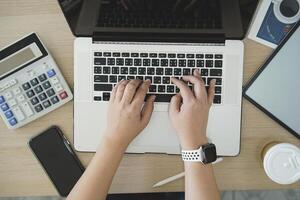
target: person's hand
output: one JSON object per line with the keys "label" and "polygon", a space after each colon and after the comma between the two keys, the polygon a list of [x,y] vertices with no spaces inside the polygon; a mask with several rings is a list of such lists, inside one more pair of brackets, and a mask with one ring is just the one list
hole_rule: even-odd
{"label": "person's hand", "polygon": [[117,145],[121,145],[126,148],[133,139],[146,127],[150,120],[154,106],[155,96],[150,96],[144,104],[144,100],[147,92],[151,83],[149,79],[144,82],[139,81],[141,80],[122,80],[113,88],[110,99],[109,104],[107,119],[107,126],[105,134],[105,137],[113,141]]}
{"label": "person's hand", "polygon": [[193,75],[189,76],[183,76],[183,81],[189,82],[193,84],[193,91],[189,89],[189,88],[184,82],[174,78],[171,79],[174,84],[180,89],[180,93],[172,97],[169,112],[171,121],[176,131],[183,149],[195,149],[201,147],[199,146],[207,143],[206,132],[209,110],[213,102],[215,91],[215,84],[216,80],[214,79],[210,82],[210,86],[207,93],[204,82],[198,70],[195,70]]}

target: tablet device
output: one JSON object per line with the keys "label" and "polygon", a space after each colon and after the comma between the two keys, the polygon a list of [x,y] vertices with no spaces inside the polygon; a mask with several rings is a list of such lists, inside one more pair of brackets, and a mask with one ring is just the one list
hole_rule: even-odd
{"label": "tablet device", "polygon": [[299,21],[278,47],[254,76],[245,86],[243,92],[244,97],[247,99],[269,116],[280,124],[290,132],[300,139],[300,26],[299,28],[300,21]]}

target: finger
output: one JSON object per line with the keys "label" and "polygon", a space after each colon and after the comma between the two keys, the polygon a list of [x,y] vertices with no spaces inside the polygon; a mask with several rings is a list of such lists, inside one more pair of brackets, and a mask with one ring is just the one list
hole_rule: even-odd
{"label": "finger", "polygon": [[186,81],[191,82],[194,86],[194,92],[197,99],[203,98],[201,97],[207,98],[207,96],[204,83],[205,82],[201,81],[201,77],[197,76],[184,76],[182,77],[184,81]]}
{"label": "finger", "polygon": [[212,105],[214,98],[215,93],[215,89],[216,79],[212,79],[214,80],[211,80],[209,84],[210,86],[209,85],[208,95],[208,99],[209,105]]}
{"label": "finger", "polygon": [[116,96],[116,94],[118,87],[124,80],[122,79],[121,81],[116,84],[113,88],[112,93],[111,91],[110,102],[111,102],[115,100]]}
{"label": "finger", "polygon": [[132,80],[130,80],[128,84],[126,86],[123,96],[122,101],[126,103],[130,104],[132,100],[135,95],[136,91],[139,86],[141,82],[140,80],[134,79]]}
{"label": "finger", "polygon": [[200,73],[200,71],[201,70],[197,69],[195,71],[194,69],[193,75],[199,78],[200,78],[201,82],[204,84],[205,84]]}
{"label": "finger", "polygon": [[144,126],[146,126],[149,122],[153,112],[154,106],[154,101],[156,96],[155,95],[151,95],[153,96],[148,97],[143,107],[141,114],[141,120]]}
{"label": "finger", "polygon": [[137,91],[132,101],[132,103],[137,104],[138,104],[142,105],[144,101],[146,94],[150,86],[151,82],[150,80],[147,80],[143,82],[137,90]]}
{"label": "finger", "polygon": [[118,86],[116,93],[116,95],[115,100],[120,101],[121,101],[125,90],[126,86],[128,82],[127,80],[123,80]]}
{"label": "finger", "polygon": [[180,90],[181,95],[183,99],[183,100],[187,100],[192,98],[194,97],[193,93],[184,82],[172,77],[171,79],[172,83],[174,83]]}
{"label": "finger", "polygon": [[170,104],[170,109],[169,111],[171,115],[176,113],[180,112],[180,108],[182,100],[181,95],[179,94],[174,95],[171,99]]}

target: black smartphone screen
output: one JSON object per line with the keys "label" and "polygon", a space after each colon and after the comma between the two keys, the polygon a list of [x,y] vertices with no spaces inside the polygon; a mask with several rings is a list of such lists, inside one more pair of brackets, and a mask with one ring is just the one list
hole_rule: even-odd
{"label": "black smartphone screen", "polygon": [[59,128],[54,126],[48,129],[42,133],[34,137],[29,141],[29,145],[32,150],[50,178],[61,196],[66,197],[70,192],[83,173],[84,172],[84,168],[79,161],[67,140],[63,135]]}

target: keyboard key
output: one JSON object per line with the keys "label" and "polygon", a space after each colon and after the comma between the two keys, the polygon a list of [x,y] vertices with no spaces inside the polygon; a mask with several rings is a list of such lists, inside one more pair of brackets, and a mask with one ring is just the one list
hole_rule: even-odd
{"label": "keyboard key", "polygon": [[42,103],[44,108],[47,108],[51,106],[51,104],[49,100],[47,100]]}
{"label": "keyboard key", "polygon": [[103,101],[109,101],[110,97],[110,93],[104,92],[103,95]]}
{"label": "keyboard key", "polygon": [[122,80],[126,80],[126,76],[121,75],[119,76],[118,77],[118,82],[120,82]]}
{"label": "keyboard key", "polygon": [[210,76],[222,76],[222,69],[210,69]]}
{"label": "keyboard key", "polygon": [[168,66],[168,59],[161,59],[161,66]]}
{"label": "keyboard key", "polygon": [[139,57],[139,53],[131,53],[131,57]]}
{"label": "keyboard key", "polygon": [[102,72],[102,67],[94,67],[94,73],[97,74],[101,74]]}
{"label": "keyboard key", "polygon": [[[55,76],[56,75],[56,71],[55,73],[54,69],[50,69],[52,70],[47,71],[47,74],[49,78]],[[32,84],[31,82],[32,86],[35,86]]]}
{"label": "keyboard key", "polygon": [[68,93],[67,95],[66,91],[64,91],[59,94],[59,95],[62,100],[68,97]]}
{"label": "keyboard key", "polygon": [[106,75],[94,75],[94,82],[108,82],[108,76]]}
{"label": "keyboard key", "polygon": [[140,57],[148,57],[148,53],[140,53]]}
{"label": "keyboard key", "polygon": [[221,87],[220,86],[216,86],[215,89],[215,94],[221,94]]}
{"label": "keyboard key", "polygon": [[159,58],[166,58],[168,56],[164,53],[159,53]]}
{"label": "keyboard key", "polygon": [[206,53],[205,58],[210,59],[211,59],[213,58],[213,54],[207,54]]}
{"label": "keyboard key", "polygon": [[23,121],[25,119],[25,115],[24,114],[20,108],[21,107],[16,106],[18,107],[13,108],[12,111],[14,114],[14,115],[18,121]]}
{"label": "keyboard key", "polygon": [[94,84],[94,90],[97,91],[111,91],[112,89],[112,84]]}
{"label": "keyboard key", "polygon": [[161,84],[161,77],[159,76],[155,76],[154,79],[153,83],[157,84]]}
{"label": "keyboard key", "polygon": [[214,98],[213,103],[218,104],[222,103],[221,102],[221,95],[215,95]]}
{"label": "keyboard key", "polygon": [[30,100],[30,101],[33,106],[37,104],[39,102],[38,98],[35,97]]}
{"label": "keyboard key", "polygon": [[26,116],[29,117],[33,115],[34,114],[33,111],[28,103],[29,102],[25,102],[21,104],[21,107],[23,111],[24,111]]}
{"label": "keyboard key", "polygon": [[107,65],[115,65],[115,58],[108,58],[107,61]]}
{"label": "keyboard key", "polygon": [[172,75],[174,73],[172,71],[174,70],[171,68],[165,68],[165,75]]}
{"label": "keyboard key", "polygon": [[195,67],[195,60],[188,60],[187,66],[190,67]]}
{"label": "keyboard key", "polygon": [[135,79],[135,76],[127,76],[127,80],[131,80]]}
{"label": "keyboard key", "polygon": [[158,92],[164,93],[165,91],[165,85],[158,85]]}
{"label": "keyboard key", "polygon": [[109,77],[109,81],[112,83],[117,83],[117,76],[116,75],[112,75]]}
{"label": "keyboard key", "polygon": [[95,58],[94,61],[94,65],[106,65],[106,58]]}
{"label": "keyboard key", "polygon": [[21,95],[17,96],[18,103],[19,102],[21,102],[25,100],[25,96],[24,95]]}
{"label": "keyboard key", "polygon": [[177,67],[177,60],[174,59],[170,59],[170,67]]}
{"label": "keyboard key", "polygon": [[191,74],[191,70],[189,68],[185,68],[184,70],[183,68],[183,75],[190,75]]}
{"label": "keyboard key", "polygon": [[33,90],[30,90],[26,92],[27,97],[30,98],[34,96],[35,94]]}
{"label": "keyboard key", "polygon": [[205,66],[208,68],[214,67],[213,66],[213,60],[206,60],[206,62]]}
{"label": "keyboard key", "polygon": [[143,59],[143,66],[150,66],[150,59]]}
{"label": "keyboard key", "polygon": [[193,54],[187,54],[187,58],[194,58],[196,56]]}
{"label": "keyboard key", "polygon": [[52,104],[57,104],[55,103],[59,102],[59,100],[57,96],[55,96],[50,99],[50,100]]}
{"label": "keyboard key", "polygon": [[185,58],[185,54],[177,54],[177,58]]}
{"label": "keyboard key", "polygon": [[46,99],[47,97],[45,93],[42,93],[38,95],[39,100],[42,101]]}
{"label": "keyboard key", "polygon": [[30,80],[31,85],[34,86],[38,84],[40,82],[36,79],[38,78],[33,78],[35,79]]}
{"label": "keyboard key", "polygon": [[208,85],[212,79],[216,79],[216,85],[222,85],[222,79],[220,78],[208,78]]}
{"label": "keyboard key", "polygon": [[0,96],[0,104],[4,103],[5,101],[4,97],[2,96]]}
{"label": "keyboard key", "polygon": [[156,58],[157,57],[157,53],[150,53],[149,56],[151,58]]}
{"label": "keyboard key", "polygon": [[140,68],[142,67],[138,68],[138,74],[141,75],[146,75],[146,68]]}
{"label": "keyboard key", "polygon": [[204,67],[204,60],[197,60],[197,67],[202,67],[200,68]]}
{"label": "keyboard key", "polygon": [[47,78],[48,77],[44,74],[42,74],[38,76],[39,81],[42,82],[46,80]]}
{"label": "keyboard key", "polygon": [[156,68],[156,75],[163,75],[164,69],[162,68]]}
{"label": "keyboard key", "polygon": [[[170,102],[171,98],[175,95],[173,94],[154,94],[156,95],[155,102]],[[147,94],[146,97],[147,100],[148,96],[153,95],[151,94]]]}
{"label": "keyboard key", "polygon": [[208,85],[207,81],[205,80],[208,80],[204,77],[202,77],[202,79],[205,85]]}
{"label": "keyboard key", "polygon": [[172,53],[170,53],[169,55],[168,53],[168,58],[176,58],[176,54]]}
{"label": "keyboard key", "polygon": [[42,85],[45,90],[51,87],[51,85],[49,81],[47,81],[42,84]]}
{"label": "keyboard key", "polygon": [[125,65],[128,66],[132,66],[133,64],[133,59],[129,58],[125,59]]}
{"label": "keyboard key", "polygon": [[179,67],[186,67],[186,60],[179,60]]}
{"label": "keyboard key", "polygon": [[8,119],[12,117],[13,117],[13,113],[9,110],[10,111],[6,111],[5,114],[6,118]]}
{"label": "keyboard key", "polygon": [[140,59],[134,59],[134,66],[141,66],[142,62],[142,60]]}
{"label": "keyboard key", "polygon": [[122,53],[122,57],[129,57],[131,55],[128,53]]}
{"label": "keyboard key", "polygon": [[182,74],[182,72],[181,68],[175,68],[174,71],[174,75],[179,76],[183,75]]}
{"label": "keyboard key", "polygon": [[118,52],[114,52],[113,55],[113,57],[120,57],[120,53]]}
{"label": "keyboard key", "polygon": [[204,55],[202,54],[196,54],[196,58],[204,58]]}
{"label": "keyboard key", "polygon": [[124,64],[124,59],[122,58],[117,58],[116,61],[116,65],[119,66],[123,66]]}
{"label": "keyboard key", "polygon": [[168,85],[167,88],[167,93],[174,93],[174,86],[170,85]]}
{"label": "keyboard key", "polygon": [[215,67],[217,68],[221,68],[222,66],[222,60],[215,60]]}
{"label": "keyboard key", "polygon": [[22,87],[25,91],[29,89],[30,88],[31,88],[30,84],[27,82],[23,84]]}
{"label": "keyboard key", "polygon": [[37,113],[42,111],[43,110],[43,106],[42,108],[41,104],[38,105],[34,107],[34,108]]}
{"label": "keyboard key", "polygon": [[149,89],[149,93],[150,92],[156,93],[157,90],[157,86],[155,85],[150,85]]}
{"label": "keyboard key", "polygon": [[9,123],[12,127],[13,126],[17,124],[17,120],[15,118],[11,118],[9,121]]}
{"label": "keyboard key", "polygon": [[130,67],[129,70],[129,74],[132,75],[136,75],[137,73],[137,68],[135,67]]}
{"label": "keyboard key", "polygon": [[34,90],[37,94],[43,91],[42,87],[40,85],[36,87],[35,86]]}
{"label": "keyboard key", "polygon": [[46,91],[47,96],[50,97],[54,95],[55,95],[55,91],[52,89],[50,89]]}
{"label": "keyboard key", "polygon": [[106,57],[111,57],[111,52],[105,52],[102,54]]}
{"label": "keyboard key", "polygon": [[145,76],[145,80],[150,80],[151,84],[153,81],[153,80],[151,76]]}
{"label": "keyboard key", "polygon": [[128,74],[128,67],[121,67],[121,74]]}
{"label": "keyboard key", "polygon": [[102,52],[94,52],[94,56],[102,56]]}
{"label": "keyboard key", "polygon": [[153,68],[147,68],[147,75],[154,75],[155,73],[155,69]]}
{"label": "keyboard key", "polygon": [[201,69],[201,76],[208,76],[208,69]]}
{"label": "keyboard key", "polygon": [[163,77],[163,79],[162,83],[165,84],[170,84],[170,77]]}
{"label": "keyboard key", "polygon": [[112,67],[112,74],[119,74],[119,69],[121,68],[117,67]]}
{"label": "keyboard key", "polygon": [[223,55],[221,54],[215,54],[215,59],[222,59],[223,57]]}
{"label": "keyboard key", "polygon": [[152,59],[152,66],[159,66],[159,59]]}
{"label": "keyboard key", "polygon": [[144,77],[142,76],[136,76],[136,79],[143,81],[144,79]]}
{"label": "keyboard key", "polygon": [[102,99],[102,97],[100,96],[94,96],[94,101],[101,101]]}
{"label": "keyboard key", "polygon": [[111,72],[110,71],[110,67],[103,67],[103,74],[110,74]]}

